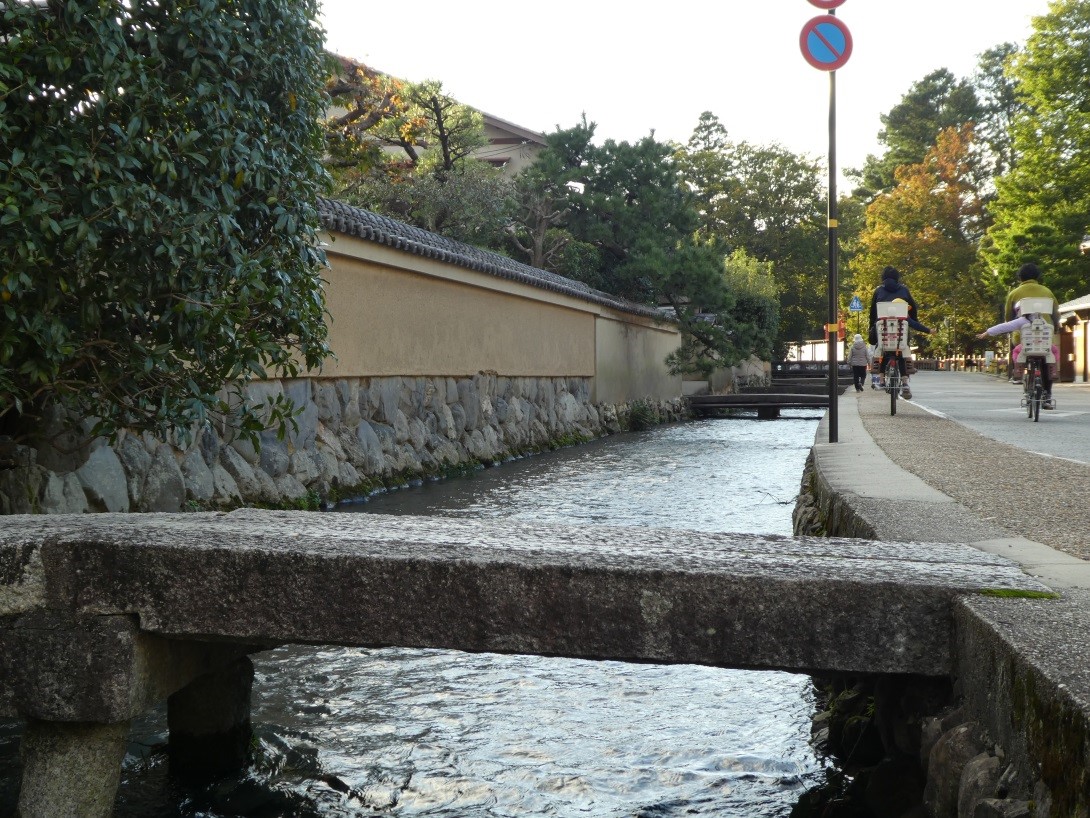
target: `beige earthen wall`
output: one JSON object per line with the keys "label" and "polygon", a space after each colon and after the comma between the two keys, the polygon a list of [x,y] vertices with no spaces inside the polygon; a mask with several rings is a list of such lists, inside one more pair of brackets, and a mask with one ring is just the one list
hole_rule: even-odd
{"label": "beige earthen wall", "polygon": [[596,376],[592,391],[592,400],[597,403],[623,403],[650,396],[661,400],[682,395],[682,376],[669,374],[664,362],[667,355],[679,347],[680,336],[675,326],[616,312],[602,310],[596,320]]}
{"label": "beige earthen wall", "polygon": [[668,375],[663,359],[681,342],[676,327],[574,297],[419,256],[338,233],[328,239],[327,304],[330,314],[330,344],[337,358],[323,366],[322,377],[432,376],[462,377],[488,371],[509,377],[593,377],[593,402],[616,403],[646,397],[666,399],[681,395],[681,378]]}

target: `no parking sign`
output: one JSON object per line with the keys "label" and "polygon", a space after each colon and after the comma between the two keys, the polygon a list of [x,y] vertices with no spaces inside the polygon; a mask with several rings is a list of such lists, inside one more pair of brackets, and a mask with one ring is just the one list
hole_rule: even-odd
{"label": "no parking sign", "polygon": [[[800,48],[805,59],[814,67],[820,70],[833,71],[843,66],[851,56],[853,42],[850,32],[845,24],[833,15],[829,14],[813,18],[804,25],[800,37]],[[817,6],[819,0],[809,0]]]}

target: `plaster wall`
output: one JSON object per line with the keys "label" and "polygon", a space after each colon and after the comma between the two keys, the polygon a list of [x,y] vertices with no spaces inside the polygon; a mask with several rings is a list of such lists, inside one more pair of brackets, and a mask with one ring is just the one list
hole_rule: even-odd
{"label": "plaster wall", "polygon": [[664,363],[666,356],[680,346],[680,335],[674,325],[658,325],[649,320],[638,321],[633,317],[625,319],[616,314],[604,313],[598,316],[596,323],[596,350],[595,377],[592,388],[592,401],[602,403],[621,403],[646,397],[661,399],[673,398],[682,395],[682,379],[680,375],[671,375]]}
{"label": "plaster wall", "polygon": [[676,326],[561,293],[423,257],[337,233],[326,249],[331,268],[326,271],[331,346],[337,358],[323,366],[322,377],[468,377],[484,371],[508,377],[592,377],[592,402],[615,403],[644,398],[671,399],[681,395],[681,377],[669,375],[664,360],[681,342]]}
{"label": "plaster wall", "polygon": [[[378,376],[466,376],[484,371],[540,377],[589,376],[594,374],[594,314],[563,304],[527,297],[529,288],[470,271],[405,254],[379,253],[376,260],[329,253],[331,268],[326,273],[331,346],[337,359],[324,365],[322,376],[343,377]],[[416,267],[391,262],[420,261]],[[337,239],[337,245],[353,241],[344,237]]]}

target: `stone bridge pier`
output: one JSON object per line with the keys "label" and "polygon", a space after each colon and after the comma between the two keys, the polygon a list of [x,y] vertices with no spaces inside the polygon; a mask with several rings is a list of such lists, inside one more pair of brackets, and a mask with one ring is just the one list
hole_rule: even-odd
{"label": "stone bridge pier", "polygon": [[637,528],[550,526],[503,522],[246,510],[230,513],[5,517],[0,533],[0,716],[25,719],[20,818],[105,817],[112,812],[130,719],[167,699],[172,772],[210,774],[244,764],[249,740],[250,653],[284,643],[415,647],[803,672],[949,676],[954,666],[955,600],[985,589],[1047,590],[1009,561],[965,546],[898,544]]}
{"label": "stone bridge pier", "polygon": [[171,639],[140,631],[137,615],[123,614],[60,616],[52,613],[32,612],[0,619],[0,677],[3,681],[2,715],[26,719],[22,740],[23,775],[19,801],[19,818],[102,817],[111,816],[132,718],[167,699],[172,774],[215,774],[244,766],[250,735],[249,706],[253,667],[247,655],[259,646]]}

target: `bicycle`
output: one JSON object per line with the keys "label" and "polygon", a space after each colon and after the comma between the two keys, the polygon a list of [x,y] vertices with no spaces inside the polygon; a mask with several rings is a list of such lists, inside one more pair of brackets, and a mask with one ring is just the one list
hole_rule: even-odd
{"label": "bicycle", "polygon": [[[1044,386],[1044,368],[1049,366],[1055,361],[1052,350],[1053,328],[1051,321],[1052,303],[1050,299],[1025,298],[1019,302],[1018,307],[1026,322],[1020,329],[1020,342],[1021,355],[1025,360],[1025,370],[1023,376],[1023,396],[1020,404],[1027,410],[1027,416],[1035,422],[1039,421],[1040,412],[1047,398]],[[1055,403],[1050,401],[1048,408],[1055,408]]]}
{"label": "bicycle", "polygon": [[903,387],[903,382],[899,362],[902,354],[898,350],[886,354],[883,360],[884,388],[890,396],[890,410],[891,416],[896,416],[897,401],[901,394]]}
{"label": "bicycle", "polygon": [[1039,422],[1040,411],[1045,400],[1044,388],[1042,376],[1042,367],[1049,365],[1043,356],[1032,355],[1027,357],[1025,369],[1023,376],[1023,394],[1020,405],[1027,410],[1027,416],[1035,422]]}
{"label": "bicycle", "polygon": [[908,342],[908,331],[909,325],[908,304],[898,299],[891,302],[881,302],[876,305],[877,318],[875,328],[875,333],[882,356],[879,369],[885,380],[883,387],[890,396],[890,415],[896,415],[897,401],[907,386],[902,371],[903,365],[908,375],[908,362],[905,356],[910,350]]}

